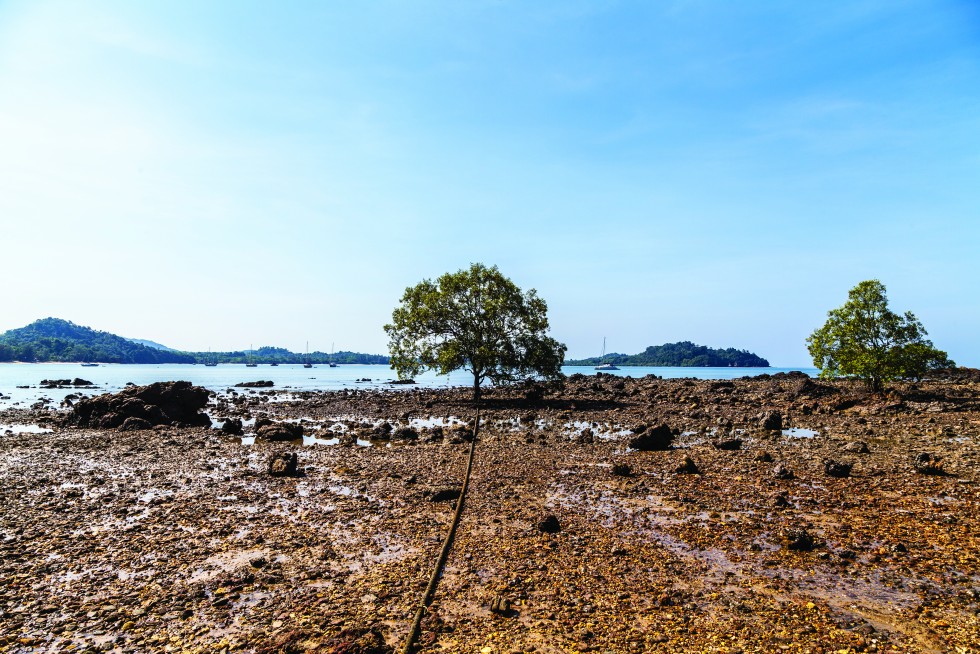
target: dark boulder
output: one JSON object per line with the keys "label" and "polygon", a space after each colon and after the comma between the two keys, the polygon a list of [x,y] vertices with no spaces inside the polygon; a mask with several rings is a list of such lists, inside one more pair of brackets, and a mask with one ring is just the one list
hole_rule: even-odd
{"label": "dark boulder", "polygon": [[268,461],[268,474],[274,477],[279,477],[296,476],[297,472],[297,454],[294,452],[280,452],[272,455]]}
{"label": "dark boulder", "polygon": [[410,427],[399,427],[393,431],[391,435],[392,439],[401,440],[418,440],[419,436],[418,432],[414,429]]}
{"label": "dark boulder", "polygon": [[159,382],[145,386],[128,387],[117,393],[79,400],[66,420],[68,424],[81,427],[117,428],[124,424],[127,418],[139,418],[153,425],[196,426],[210,426],[210,417],[201,412],[207,404],[210,394],[208,390],[184,381],[172,382]]}
{"label": "dark boulder", "polygon": [[716,449],[729,451],[740,450],[743,442],[740,438],[732,438],[730,439],[725,439],[714,441],[712,441],[712,446]]}
{"label": "dark boulder", "polygon": [[234,385],[235,387],[242,388],[268,388],[274,386],[274,382],[270,380],[261,380],[257,381],[247,382],[242,382]]}
{"label": "dark boulder", "polygon": [[434,491],[428,494],[429,501],[434,502],[444,502],[455,501],[460,497],[461,491],[457,488],[447,488]]}
{"label": "dark boulder", "polygon": [[921,453],[916,456],[914,463],[914,468],[916,472],[920,474],[942,476],[947,474],[942,465],[940,457],[930,453]]}
{"label": "dark boulder", "polygon": [[119,431],[133,431],[150,429],[154,426],[149,421],[138,417],[127,417],[119,427]]}
{"label": "dark boulder", "polygon": [[551,513],[545,516],[538,522],[537,527],[540,532],[552,534],[557,533],[561,531],[561,525],[557,517]]}
{"label": "dark boulder", "polygon": [[631,467],[627,464],[623,463],[617,463],[612,465],[612,472],[613,476],[628,477],[632,476],[632,471]]}
{"label": "dark boulder", "polygon": [[789,550],[807,552],[812,551],[817,545],[816,539],[804,528],[789,528],[784,530],[781,535],[782,544]]}
{"label": "dark boulder", "polygon": [[228,418],[222,423],[221,431],[226,434],[236,436],[241,436],[243,433],[243,425],[241,420],[237,418]]}
{"label": "dark boulder", "polygon": [[777,411],[771,410],[763,413],[760,419],[760,425],[763,430],[781,430],[783,427],[783,422],[782,415]]}
{"label": "dark boulder", "polygon": [[846,478],[850,476],[852,464],[848,463],[844,463],[829,459],[824,462],[824,469],[826,474],[831,477],[838,478]]}
{"label": "dark boulder", "polygon": [[256,435],[257,439],[269,441],[289,441],[301,439],[304,434],[304,428],[299,424],[294,423],[272,422],[274,423],[264,425],[256,430]]}
{"label": "dark boulder", "polygon": [[660,426],[645,428],[640,432],[635,434],[629,441],[629,447],[636,450],[643,451],[657,451],[670,450],[675,436],[675,432],[665,424],[658,425]]}
{"label": "dark boulder", "polygon": [[685,455],[679,465],[675,468],[675,472],[679,474],[699,474],[700,470],[693,459],[689,456]]}

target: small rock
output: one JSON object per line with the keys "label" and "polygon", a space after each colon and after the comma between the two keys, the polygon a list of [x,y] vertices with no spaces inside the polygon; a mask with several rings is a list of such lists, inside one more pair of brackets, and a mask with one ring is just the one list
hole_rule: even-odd
{"label": "small rock", "polygon": [[548,514],[539,521],[537,527],[542,533],[557,533],[561,531],[561,526],[559,521],[556,516],[552,514]]}
{"label": "small rock", "polygon": [[713,447],[719,450],[724,450],[729,451],[740,450],[743,442],[738,438],[733,438],[729,439],[724,439],[712,442]]}
{"label": "small rock", "polygon": [[852,464],[848,463],[843,463],[829,459],[824,462],[824,469],[826,474],[831,477],[838,478],[846,478],[850,476]]}
{"label": "small rock", "polygon": [[448,502],[457,500],[460,496],[461,491],[457,488],[446,488],[433,491],[428,495],[428,500],[431,502]]}
{"label": "small rock", "polygon": [[782,464],[777,464],[773,469],[772,473],[774,478],[784,480],[789,480],[794,478],[794,473],[787,467]]}
{"label": "small rock", "polygon": [[847,452],[853,453],[866,454],[871,452],[867,443],[862,441],[853,441],[846,444],[842,449]]}
{"label": "small rock", "polygon": [[282,452],[273,454],[268,461],[268,474],[274,477],[296,476],[297,472],[297,453]]}
{"label": "small rock", "polygon": [[641,451],[658,451],[667,450],[671,448],[675,434],[673,430],[665,424],[660,425],[652,428],[647,428],[630,439],[629,444],[630,448]]}
{"label": "small rock", "polygon": [[689,456],[685,455],[679,465],[675,468],[675,472],[679,474],[699,474],[700,471],[694,460]]}
{"label": "small rock", "polygon": [[783,422],[781,414],[777,411],[771,410],[763,413],[760,422],[761,429],[774,431],[783,429]]}
{"label": "small rock", "polygon": [[628,477],[632,475],[632,471],[631,467],[627,464],[621,463],[617,463],[612,465],[612,472],[613,476]]}
{"label": "small rock", "polygon": [[804,528],[788,528],[783,531],[782,536],[782,543],[790,550],[808,552],[812,551],[816,546],[816,541],[812,535]]}
{"label": "small rock", "polygon": [[509,614],[511,610],[511,603],[507,598],[500,596],[496,596],[491,602],[490,607],[490,611],[495,614],[504,615]]}

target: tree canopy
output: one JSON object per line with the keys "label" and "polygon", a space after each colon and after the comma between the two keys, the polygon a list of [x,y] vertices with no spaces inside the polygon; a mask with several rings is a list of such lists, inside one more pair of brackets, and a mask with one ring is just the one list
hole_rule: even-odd
{"label": "tree canopy", "polygon": [[860,283],[849,291],[848,300],[842,307],[829,311],[827,322],[807,339],[807,345],[815,366],[821,370],[820,377],[852,376],[863,379],[871,390],[881,390],[885,382],[903,378],[919,378],[931,370],[955,365],[947,356],[946,352],[934,348],[932,342],[925,338],[927,332],[911,311],[899,316],[888,308],[885,286],[879,280],[868,280]]}
{"label": "tree canopy", "polygon": [[498,384],[539,378],[558,379],[566,347],[546,334],[549,328],[546,303],[531,289],[525,293],[495,267],[489,268],[476,262],[468,269],[442,275],[435,281],[425,280],[406,290],[398,307],[393,311],[391,324],[384,326],[389,338],[390,364],[400,378],[412,377],[429,368],[442,375],[461,368],[471,372],[474,379],[474,398],[479,398],[481,385],[486,379]]}

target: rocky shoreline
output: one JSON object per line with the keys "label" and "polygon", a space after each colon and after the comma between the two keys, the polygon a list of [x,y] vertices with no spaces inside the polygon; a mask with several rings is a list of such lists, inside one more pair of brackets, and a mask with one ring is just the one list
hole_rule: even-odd
{"label": "rocky shoreline", "polygon": [[[895,386],[887,395],[869,395],[855,382],[827,382],[783,374],[731,381],[665,380],[573,375],[563,388],[496,389],[485,398],[471,486],[458,537],[422,632],[420,652],[504,652],[976,651],[980,633],[980,488],[976,474],[980,428],[980,380],[970,376]],[[0,434],[0,649],[12,652],[374,652],[399,651],[446,530],[465,466],[473,414],[465,389],[291,393],[272,390],[230,389],[207,404],[214,427],[167,424],[111,419],[112,426],[80,426],[70,410],[10,410],[0,413],[0,423],[41,424],[52,433]]]}

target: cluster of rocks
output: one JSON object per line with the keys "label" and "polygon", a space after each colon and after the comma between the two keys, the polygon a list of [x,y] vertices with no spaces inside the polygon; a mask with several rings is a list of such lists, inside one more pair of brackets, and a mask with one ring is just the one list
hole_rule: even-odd
{"label": "cluster of rocks", "polygon": [[203,411],[211,395],[208,390],[184,381],[154,383],[147,386],[132,386],[114,394],[107,394],[78,400],[65,420],[67,424],[79,427],[118,428],[125,430],[148,429],[158,425],[179,426],[210,426],[211,420]]}

